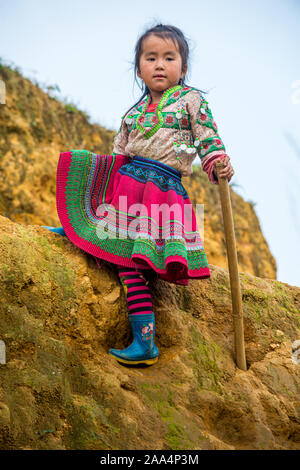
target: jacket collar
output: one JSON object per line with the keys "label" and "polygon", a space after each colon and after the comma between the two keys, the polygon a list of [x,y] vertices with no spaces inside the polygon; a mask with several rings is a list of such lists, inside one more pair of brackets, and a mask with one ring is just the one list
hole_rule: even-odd
{"label": "jacket collar", "polygon": [[[184,87],[180,85],[176,85],[175,87],[172,87],[166,90],[165,91],[162,96],[157,106],[158,109],[162,109],[177,101],[184,95],[192,90],[194,88],[188,86]],[[149,92],[146,97],[141,101],[135,107],[138,112],[141,112],[145,104],[147,100],[149,104],[150,98],[151,98]]]}

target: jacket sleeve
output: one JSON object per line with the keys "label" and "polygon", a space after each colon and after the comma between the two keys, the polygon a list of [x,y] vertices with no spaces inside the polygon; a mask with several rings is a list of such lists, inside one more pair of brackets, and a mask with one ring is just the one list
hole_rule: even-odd
{"label": "jacket sleeve", "polygon": [[203,171],[206,172],[211,183],[218,184],[217,176],[214,171],[214,163],[217,159],[222,160],[227,156],[225,147],[218,133],[218,128],[216,122],[215,122],[210,108],[207,102],[201,95],[200,91],[194,90],[187,95],[186,103],[187,109],[190,116],[191,126],[194,144],[197,148],[197,152],[201,161]]}
{"label": "jacket sleeve", "polygon": [[128,142],[129,132],[128,127],[126,123],[126,117],[125,114],[122,118],[121,124],[119,129],[114,139],[114,141],[113,154],[126,155],[126,153],[125,148]]}

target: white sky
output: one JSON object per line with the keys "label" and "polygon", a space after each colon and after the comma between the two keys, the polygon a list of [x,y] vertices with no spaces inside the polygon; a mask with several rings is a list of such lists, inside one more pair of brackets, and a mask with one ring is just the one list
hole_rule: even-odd
{"label": "white sky", "polygon": [[82,0],[0,0],[0,58],[20,68],[23,75],[49,85],[57,84],[61,90],[61,95],[88,113],[93,121],[111,129],[118,129],[122,114],[142,95],[134,81],[133,70],[134,48],[139,35],[156,22],[175,25],[183,30],[191,45],[191,63],[188,84],[211,92],[206,96],[235,171],[231,182],[241,185],[234,190],[245,199],[256,202],[255,208],[264,235],[277,262],[279,280],[300,287],[300,262],[299,251],[300,217],[299,211],[300,181],[300,66],[299,55],[300,33],[300,0],[152,0],[148,2],[133,0],[122,1]]}

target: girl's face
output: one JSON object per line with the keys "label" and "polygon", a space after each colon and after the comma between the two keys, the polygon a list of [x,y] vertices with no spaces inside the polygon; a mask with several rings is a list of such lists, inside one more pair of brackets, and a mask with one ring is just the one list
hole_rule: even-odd
{"label": "girl's face", "polygon": [[143,80],[145,84],[150,90],[153,104],[159,101],[164,91],[177,85],[179,81],[179,79],[184,77],[186,73],[187,67],[182,71],[182,61],[180,53],[177,47],[170,38],[164,39],[152,34],[143,40],[142,47],[142,52],[137,73],[139,77]]}

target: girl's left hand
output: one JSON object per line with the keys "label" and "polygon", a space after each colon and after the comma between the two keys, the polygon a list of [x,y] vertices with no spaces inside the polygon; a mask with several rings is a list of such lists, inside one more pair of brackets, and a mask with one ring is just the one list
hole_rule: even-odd
{"label": "girl's left hand", "polygon": [[229,156],[224,157],[224,159],[217,159],[214,163],[214,171],[217,176],[217,172],[216,167],[215,165],[216,161],[220,161],[224,162],[225,165],[223,169],[220,170],[219,177],[225,177],[230,181],[234,173],[234,171],[231,165]]}

